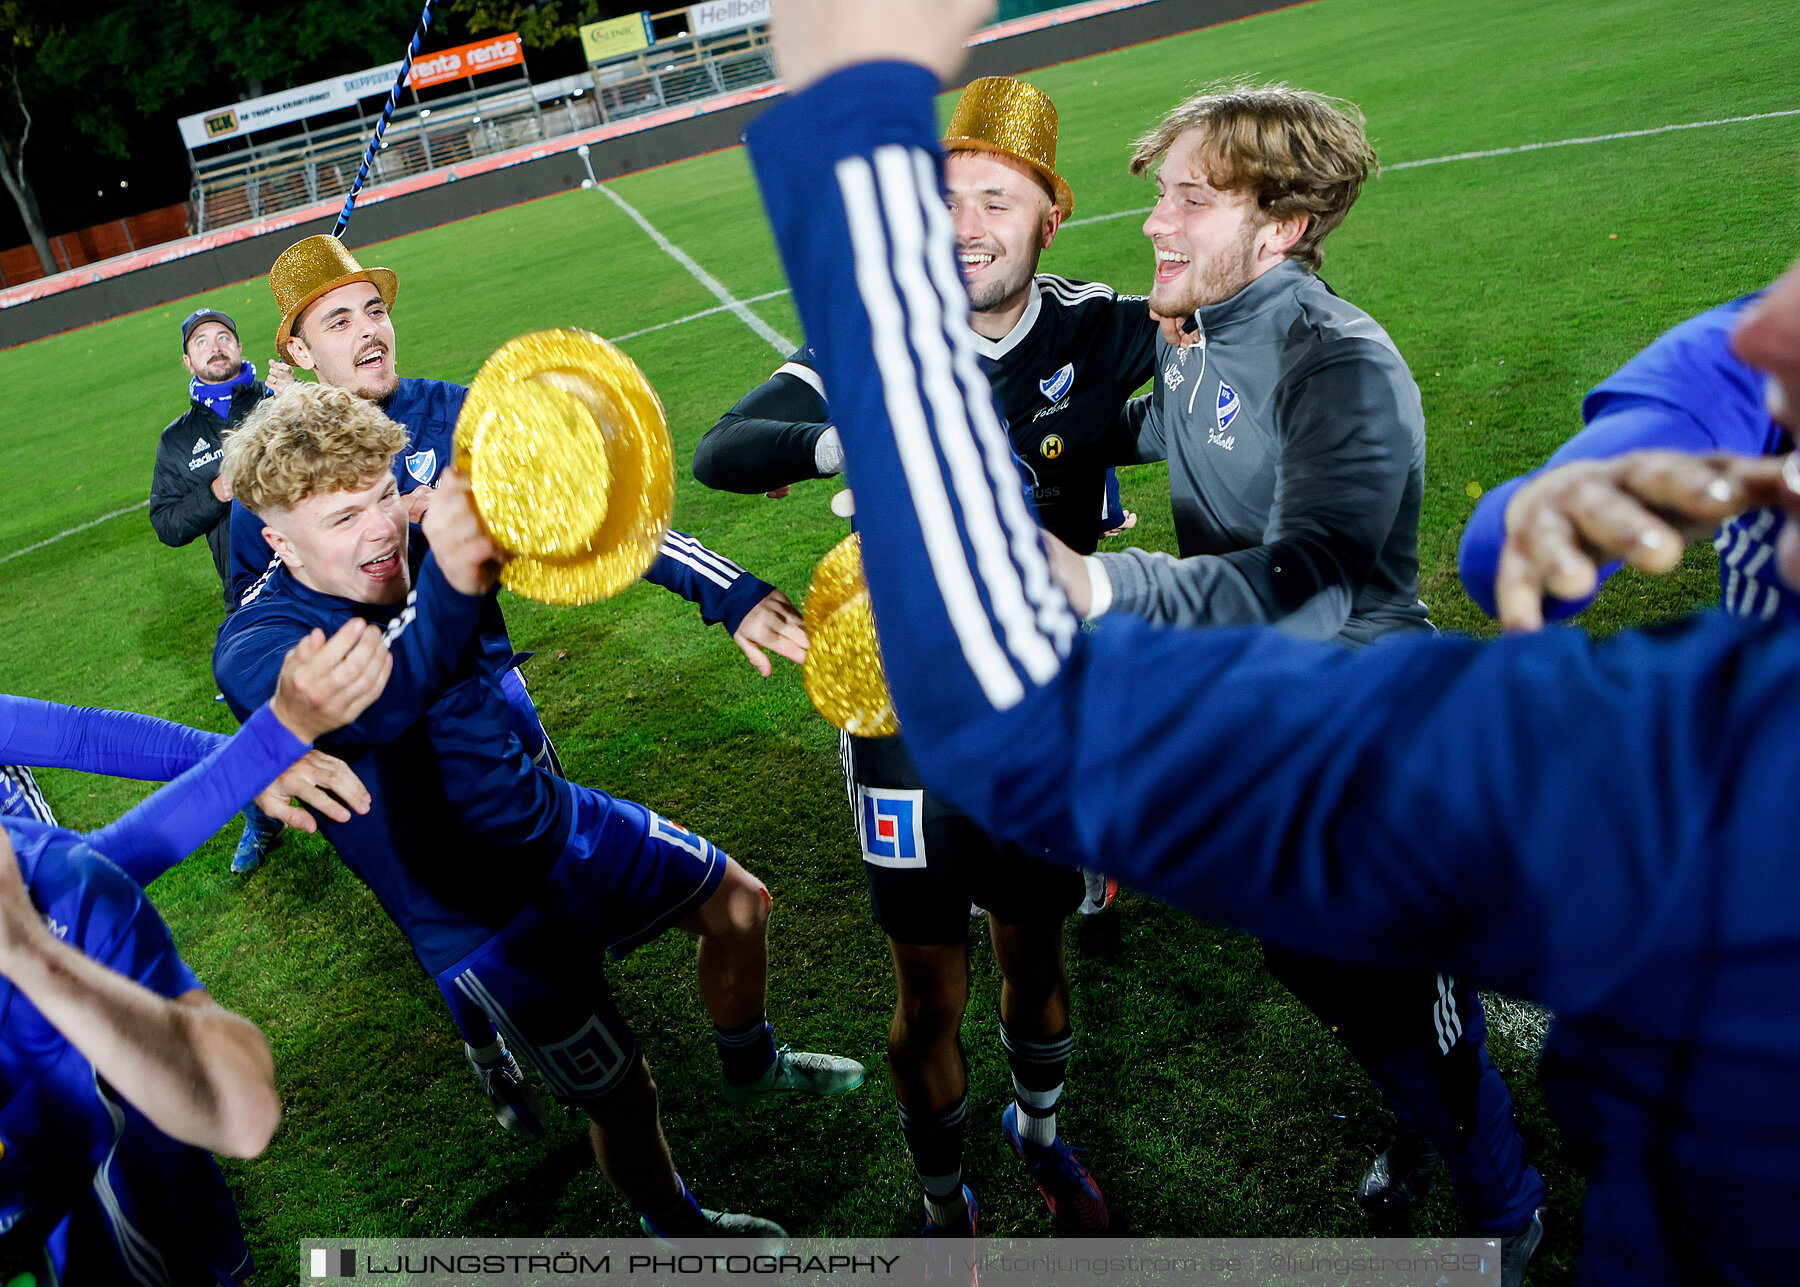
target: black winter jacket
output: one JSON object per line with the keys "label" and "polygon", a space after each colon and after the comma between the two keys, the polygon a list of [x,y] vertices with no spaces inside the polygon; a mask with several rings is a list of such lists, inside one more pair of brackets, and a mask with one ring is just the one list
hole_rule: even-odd
{"label": "black winter jacket", "polygon": [[253,382],[234,392],[227,421],[223,422],[199,401],[192,401],[187,412],[169,425],[161,435],[151,486],[149,517],[160,540],[171,547],[184,546],[204,534],[227,598],[229,581],[229,502],[218,501],[209,487],[219,472],[222,434],[241,423],[269,392],[263,383]]}

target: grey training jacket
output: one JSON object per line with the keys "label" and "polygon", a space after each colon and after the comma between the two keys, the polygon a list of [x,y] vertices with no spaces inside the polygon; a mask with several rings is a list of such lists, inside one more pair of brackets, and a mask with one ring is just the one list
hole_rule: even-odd
{"label": "grey training jacket", "polygon": [[1199,310],[1200,342],[1178,351],[1159,338],[1155,389],[1129,404],[1114,430],[1113,464],[1168,460],[1173,517],[1182,558],[1135,549],[1099,554],[1114,589],[1113,611],[1128,611],[1155,621],[1188,625],[1274,623],[1291,634],[1361,646],[1388,632],[1431,628],[1419,591],[1417,535],[1423,480],[1424,418],[1419,390],[1393,341],[1379,325],[1299,264],[1285,261],[1224,302]]}

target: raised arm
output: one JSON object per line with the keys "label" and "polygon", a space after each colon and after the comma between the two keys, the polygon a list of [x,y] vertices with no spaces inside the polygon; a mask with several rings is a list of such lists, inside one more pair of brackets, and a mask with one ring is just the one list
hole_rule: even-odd
{"label": "raised arm", "polygon": [[799,611],[784,592],[769,585],[686,534],[670,530],[659,556],[643,578],[697,604],[707,624],[722,623],[751,664],[766,678],[773,673],[765,648],[798,664],[804,662],[808,645]]}
{"label": "raised arm", "polygon": [[[1670,907],[1693,895],[1707,845],[1755,856],[1780,819],[1796,764],[1790,729],[1800,713],[1800,640],[1711,619],[1689,625],[1680,638],[1625,635],[1599,648],[1563,632],[1482,645],[1426,635],[1392,639],[1359,654],[1261,629],[1167,630],[1124,619],[1080,635],[1022,505],[985,381],[973,360],[947,224],[938,217],[933,74],[891,61],[846,68],[769,110],[749,131],[751,152],[802,320],[817,347],[859,502],[865,568],[903,735],[927,782],[998,834],[1095,865],[1148,892],[1286,946],[1374,963],[1454,967],[1573,1010],[1594,1002]],[[867,7],[877,41],[845,34],[866,7],[777,0],[777,47],[793,84],[873,49],[935,65],[955,0]],[[1110,725],[1104,744],[1079,732],[1097,719]],[[1570,827],[1580,827],[1581,862],[1571,861]]]}

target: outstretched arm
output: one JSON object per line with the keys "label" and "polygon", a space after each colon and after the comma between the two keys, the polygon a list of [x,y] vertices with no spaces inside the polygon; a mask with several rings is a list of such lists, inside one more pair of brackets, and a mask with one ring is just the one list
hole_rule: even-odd
{"label": "outstretched arm", "polygon": [[[1255,628],[1171,631],[1124,619],[1082,636],[1046,564],[974,353],[937,182],[933,97],[947,30],[975,7],[955,0],[900,0],[881,6],[776,0],[781,65],[802,83],[861,56],[901,55],[839,71],[767,112],[748,132],[752,156],[804,326],[815,341],[858,498],[864,563],[902,732],[927,782],[997,834],[1097,866],[1154,895],[1288,946],[1376,964],[1453,966],[1571,1010],[1594,1002],[1669,908],[1695,895],[1714,850],[1755,855],[1782,811],[1796,763],[1790,728],[1800,715],[1800,639],[1705,619],[1676,636],[1623,636],[1599,648],[1565,632],[1480,644],[1430,635],[1391,640],[1357,654]],[[1104,719],[1111,730],[1102,749],[1079,730]]]}
{"label": "outstretched arm", "polygon": [[[327,640],[319,630],[304,638],[284,656],[273,698],[253,713],[238,733],[193,767],[158,790],[118,820],[88,836],[89,843],[145,885],[196,849],[246,802],[280,779],[292,793],[310,795],[329,812],[342,810],[325,796],[327,790],[365,811],[368,797],[349,769],[335,760],[336,770],[305,760],[312,740],[354,719],[381,693],[392,665],[378,627],[354,620]],[[287,777],[291,765],[300,773]]]}
{"label": "outstretched arm", "polygon": [[695,603],[707,624],[722,623],[753,666],[766,678],[773,672],[765,648],[799,664],[805,661],[807,645],[800,614],[787,595],[685,534],[671,530],[667,533],[661,553],[643,578]]}
{"label": "outstretched arm", "polygon": [[[280,1119],[268,1042],[254,1024],[216,1005],[204,991],[192,986],[174,997],[163,996],[56,938],[28,895],[9,835],[0,827],[0,971],[94,1066],[95,1070],[168,1135],[209,1150],[246,1158],[262,1152]],[[127,931],[136,938],[130,949],[140,956],[162,955],[177,966],[166,932],[146,904],[141,904]],[[94,862],[84,879],[103,888],[109,880],[121,886],[108,892],[123,905],[142,898],[118,872]],[[39,862],[58,860],[53,851]]]}
{"label": "outstretched arm", "polygon": [[[1713,479],[1670,453],[1768,455],[1787,449],[1764,404],[1762,376],[1729,348],[1730,330],[1753,296],[1694,317],[1663,334],[1583,400],[1584,427],[1534,472],[1498,485],[1483,495],[1460,541],[1459,572],[1466,590],[1481,609],[1517,630],[1578,613],[1592,601],[1604,580],[1627,562],[1653,573],[1669,570],[1685,541],[1744,508],[1727,484],[1711,488]],[[1625,459],[1635,454],[1662,453],[1667,459]]]}
{"label": "outstretched arm", "polygon": [[709,488],[747,494],[783,494],[795,482],[829,476],[842,470],[842,452],[830,423],[821,380],[806,362],[810,355],[804,348],[772,375],[769,380],[742,398],[705,434],[696,448],[692,470],[697,481]]}
{"label": "outstretched arm", "polygon": [[68,769],[109,776],[166,782],[198,763],[226,741],[225,735],[206,732],[137,713],[78,707],[0,694],[0,762]]}

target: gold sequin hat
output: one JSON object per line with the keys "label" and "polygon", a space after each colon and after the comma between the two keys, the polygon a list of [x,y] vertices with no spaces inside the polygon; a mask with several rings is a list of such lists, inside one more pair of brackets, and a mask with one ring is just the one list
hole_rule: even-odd
{"label": "gold sequin hat", "polygon": [[854,735],[866,737],[891,736],[900,730],[883,670],[872,612],[860,556],[860,537],[854,533],[827,553],[815,569],[803,607],[804,627],[809,640],[808,656],[803,668],[803,685],[814,706],[832,725]]}
{"label": "gold sequin hat", "polygon": [[282,361],[289,361],[285,343],[293,334],[293,327],[298,316],[321,295],[353,281],[365,281],[374,285],[390,310],[397,295],[397,276],[385,267],[364,269],[336,237],[323,234],[307,237],[284,250],[270,270],[269,285],[282,315],[275,342],[275,352]]}
{"label": "gold sequin hat", "polygon": [[672,446],[663,407],[636,363],[599,336],[582,330],[547,330],[520,336],[499,348],[480,369],[469,389],[455,429],[455,466],[470,476],[478,513],[496,542],[514,555],[500,577],[514,592],[543,602],[577,604],[606,598],[636,581],[658,556],[672,513],[674,476]]}
{"label": "gold sequin hat", "polygon": [[1009,77],[985,77],[970,82],[959,98],[941,145],[945,151],[974,150],[1000,154],[1021,162],[1037,173],[1053,192],[1055,203],[1065,220],[1073,212],[1073,193],[1055,169],[1059,117],[1053,103],[1042,91],[1025,82]]}

